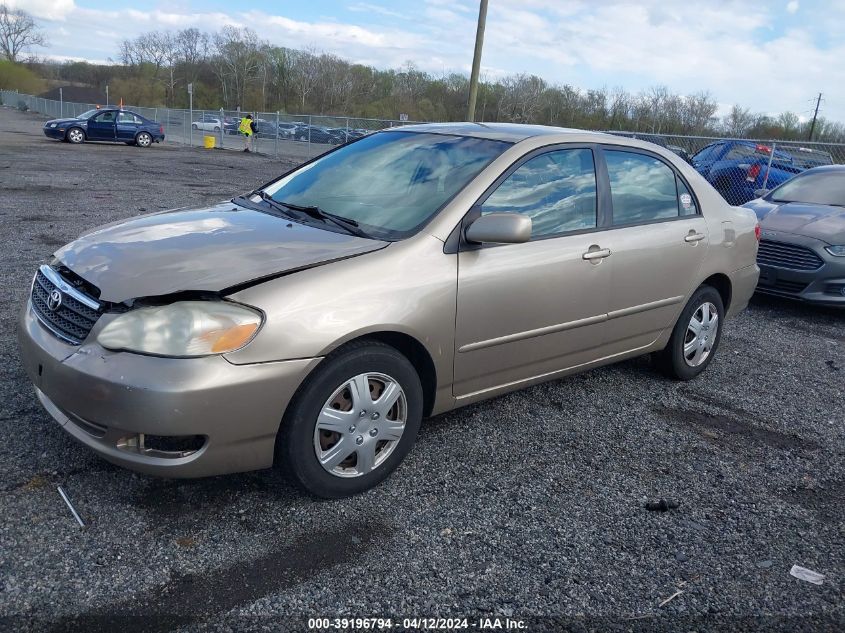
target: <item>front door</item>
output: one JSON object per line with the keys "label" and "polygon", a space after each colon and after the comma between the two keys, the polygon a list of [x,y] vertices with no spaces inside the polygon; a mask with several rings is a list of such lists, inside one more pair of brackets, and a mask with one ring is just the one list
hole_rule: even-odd
{"label": "front door", "polygon": [[594,153],[590,147],[558,148],[529,155],[513,167],[482,198],[474,213],[509,212],[530,215],[533,225],[531,242],[505,245],[463,246],[459,252],[454,393],[459,399],[502,386],[512,385],[593,360],[602,354],[610,277],[604,254],[604,237],[598,231],[600,211],[597,193]]}
{"label": "front door", "polygon": [[612,254],[609,258],[611,273],[608,313],[608,344],[611,352],[620,353],[646,346],[656,340],[662,331],[673,326],[678,314],[696,286],[709,241],[708,225],[699,211],[696,200],[684,181],[664,160],[648,152],[618,147],[605,146],[602,153],[608,172],[612,207],[610,229],[601,237]]}
{"label": "front door", "polygon": [[113,110],[108,110],[96,115],[88,121],[87,139],[92,140],[105,140],[114,141],[116,138],[116,128],[115,124],[117,111]]}

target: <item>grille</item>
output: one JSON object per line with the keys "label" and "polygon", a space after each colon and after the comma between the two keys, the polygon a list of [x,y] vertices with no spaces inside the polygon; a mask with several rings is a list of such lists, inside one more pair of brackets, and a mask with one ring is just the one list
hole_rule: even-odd
{"label": "grille", "polygon": [[824,262],[815,252],[802,246],[766,240],[762,240],[759,245],[757,260],[759,264],[797,270],[816,270],[822,266]]}
{"label": "grille", "polygon": [[[32,290],[31,300],[33,309],[37,317],[53,334],[67,342],[78,345],[85,339],[100,316],[100,311],[89,306],[62,290],[44,273],[42,268],[36,275]],[[57,289],[61,294],[62,301],[57,309],[51,310],[49,306],[50,294]],[[58,277],[54,271],[49,272]]]}

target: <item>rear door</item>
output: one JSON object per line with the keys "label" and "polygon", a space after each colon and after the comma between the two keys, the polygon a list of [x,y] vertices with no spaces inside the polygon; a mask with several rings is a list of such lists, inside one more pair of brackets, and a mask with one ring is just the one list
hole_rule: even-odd
{"label": "rear door", "polygon": [[610,249],[611,274],[608,307],[608,343],[610,353],[621,353],[651,344],[665,328],[673,326],[678,313],[698,284],[699,271],[708,248],[709,238],[707,223],[700,213],[697,200],[688,185],[665,159],[648,151],[616,146],[603,146],[601,154],[607,171],[610,191],[611,215],[610,227],[602,237],[602,245]]}
{"label": "rear door", "polygon": [[463,245],[458,256],[458,283],[454,393],[459,399],[502,386],[515,384],[599,358],[604,340],[610,270],[602,254],[604,235],[597,231],[603,220],[603,196],[597,195],[597,182],[593,147],[560,147],[533,153],[516,163],[479,201],[466,220],[491,212],[509,212],[529,215],[533,224],[531,241],[518,244],[492,245]]}
{"label": "rear door", "polygon": [[87,137],[91,140],[105,140],[114,141],[116,138],[116,119],[117,111],[113,110],[109,110],[98,114],[89,120],[88,125]]}
{"label": "rear door", "polygon": [[122,111],[118,114],[117,121],[117,128],[116,130],[117,140],[125,142],[133,141],[141,128],[142,120],[131,112]]}

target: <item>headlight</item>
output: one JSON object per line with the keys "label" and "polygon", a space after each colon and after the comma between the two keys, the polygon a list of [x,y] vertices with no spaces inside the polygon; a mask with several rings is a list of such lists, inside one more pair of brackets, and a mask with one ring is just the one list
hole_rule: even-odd
{"label": "headlight", "polygon": [[98,343],[107,349],[131,351],[170,357],[192,357],[226,353],[244,347],[254,336],[262,324],[262,316],[256,311],[235,303],[220,301],[182,301],[159,307],[140,308],[120,315],[102,329],[97,337]]}
{"label": "headlight", "polygon": [[58,125],[55,123],[51,123],[50,126],[52,128],[54,128]]}
{"label": "headlight", "polygon": [[845,257],[845,245],[836,245],[832,246],[824,247],[830,254],[839,257]]}

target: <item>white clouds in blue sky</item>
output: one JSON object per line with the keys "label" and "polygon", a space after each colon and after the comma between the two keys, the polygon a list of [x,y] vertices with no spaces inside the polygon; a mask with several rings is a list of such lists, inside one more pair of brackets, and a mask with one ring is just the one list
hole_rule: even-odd
{"label": "white clouds in blue sky", "polygon": [[[806,115],[817,92],[825,92],[825,115],[845,122],[845,6],[843,0],[776,0],[754,3],[743,0],[639,0],[490,0],[482,71],[488,78],[516,72],[533,73],[553,82],[588,88],[620,86],[634,92],[659,83],[683,94],[707,89],[725,106],[736,102],[760,112],[775,113],[787,110]],[[312,47],[378,67],[395,67],[409,61],[430,72],[469,71],[478,6],[477,0],[339,0],[228,2],[93,0],[5,0],[38,15],[52,43],[49,55],[103,60],[117,55],[119,41],[149,29],[175,29],[193,26],[213,32],[226,24],[248,26],[272,43],[295,48]]]}

